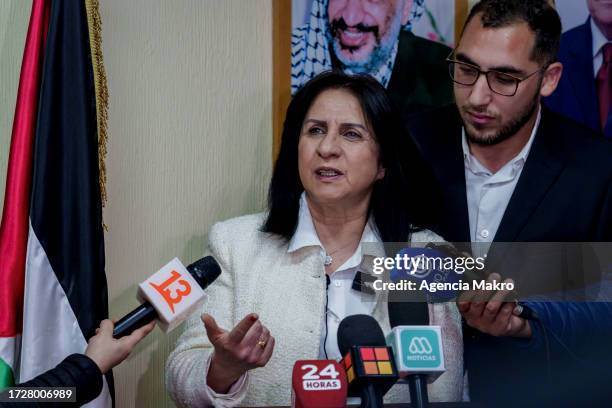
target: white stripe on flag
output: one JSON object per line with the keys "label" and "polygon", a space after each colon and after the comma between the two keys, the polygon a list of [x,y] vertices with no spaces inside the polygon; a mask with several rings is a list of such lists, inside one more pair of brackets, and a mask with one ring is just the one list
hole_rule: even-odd
{"label": "white stripe on flag", "polygon": [[[20,363],[19,378],[20,382],[26,381],[54,367],[70,354],[84,352],[87,344],[67,297],[50,264],[46,254],[37,237],[30,222],[26,262],[25,287],[22,340],[21,345],[22,354]],[[104,386],[99,398],[84,406],[89,407],[111,407],[111,399],[105,379]]]}
{"label": "white stripe on flag", "polygon": [[16,371],[15,357],[19,355],[19,351],[20,341],[21,336],[19,335],[15,337],[0,337],[0,357],[11,369],[13,373],[13,377],[16,378],[18,374]]}

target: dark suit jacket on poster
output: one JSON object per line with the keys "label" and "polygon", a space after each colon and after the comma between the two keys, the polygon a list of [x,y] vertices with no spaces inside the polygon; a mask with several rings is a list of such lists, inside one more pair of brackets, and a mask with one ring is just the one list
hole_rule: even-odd
{"label": "dark suit jacket on poster", "polygon": [[[609,371],[612,360],[609,345],[612,338],[612,308],[609,303],[584,302],[575,304],[534,302],[530,305],[538,314],[547,331],[535,324],[533,338],[529,341],[488,336],[464,326],[465,358],[471,399],[487,404],[522,404],[531,401],[549,401],[558,396],[556,403],[576,403],[570,399],[582,396],[593,404],[610,392],[609,386],[602,388],[604,370]],[[569,120],[543,108],[541,121],[524,168],[493,240],[499,242],[533,242],[612,241],[612,144]],[[469,242],[470,238],[464,167],[461,138],[462,123],[455,104],[431,112],[413,116],[407,123],[421,153],[430,164],[442,189],[443,199],[439,224],[429,227],[451,242]],[[577,361],[573,355],[588,356],[584,361]],[[552,330],[563,344],[549,334]],[[599,340],[602,349],[595,347]]]}
{"label": "dark suit jacket on poster", "polygon": [[[565,67],[558,87],[552,95],[544,100],[545,104],[552,110],[568,117],[588,127],[597,133],[601,134],[597,94],[593,63],[592,49],[593,51],[590,16],[586,23],[568,31],[562,35],[558,59]],[[612,137],[612,115],[609,115],[606,127],[603,133],[608,137]]]}
{"label": "dark suit jacket on poster", "polygon": [[388,93],[405,117],[411,113],[426,111],[443,106],[453,102],[452,83],[448,71],[448,66],[446,59],[451,52],[450,48],[442,44],[419,37],[409,32],[403,31],[400,36],[398,51],[391,78],[387,88]]}
{"label": "dark suit jacket on poster", "polygon": [[[453,102],[452,83],[448,71],[448,65],[445,59],[452,52],[450,48],[442,44],[416,36],[409,31],[401,31],[398,46],[398,50],[391,77],[387,89],[390,96],[405,117],[413,113],[425,111],[440,107]],[[332,63],[335,68],[340,65],[334,54],[332,52]]]}

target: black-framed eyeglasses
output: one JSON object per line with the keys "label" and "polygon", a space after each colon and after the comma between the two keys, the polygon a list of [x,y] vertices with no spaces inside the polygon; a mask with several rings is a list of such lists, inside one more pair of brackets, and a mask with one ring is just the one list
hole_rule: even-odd
{"label": "black-framed eyeglasses", "polygon": [[446,60],[449,64],[449,73],[452,81],[461,85],[472,86],[477,82],[481,75],[485,75],[488,86],[492,92],[496,93],[503,96],[514,96],[520,83],[528,79],[537,73],[541,72],[545,68],[541,68],[522,78],[517,77],[509,74],[493,70],[485,71],[474,65],[452,59],[449,56]]}

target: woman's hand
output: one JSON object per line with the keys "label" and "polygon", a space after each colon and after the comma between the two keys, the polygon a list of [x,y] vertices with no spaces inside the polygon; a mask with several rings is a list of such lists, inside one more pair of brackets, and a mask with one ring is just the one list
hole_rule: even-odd
{"label": "woman's hand", "polygon": [[114,323],[110,319],[106,319],[101,322],[100,327],[96,329],[96,334],[89,340],[85,355],[92,359],[98,366],[101,372],[104,374],[127,358],[130,353],[138,342],[139,342],[151,332],[155,326],[155,321],[152,322],[134,331],[129,335],[118,339],[113,338]]}
{"label": "woman's hand", "polygon": [[226,394],[232,384],[240,378],[243,374],[252,369],[265,366],[271,358],[275,342],[269,331],[259,320],[258,316],[253,313],[248,315],[243,319],[230,331],[220,328],[212,316],[204,313],[201,317],[209,339],[214,348],[214,352],[208,374],[207,379],[208,386],[218,393]]}

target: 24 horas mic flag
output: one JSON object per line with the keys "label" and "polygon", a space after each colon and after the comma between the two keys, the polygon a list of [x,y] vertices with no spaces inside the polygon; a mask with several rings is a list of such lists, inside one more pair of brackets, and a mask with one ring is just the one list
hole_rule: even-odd
{"label": "24 horas mic flag", "polygon": [[[8,386],[13,381],[25,381],[51,368],[70,354],[84,351],[87,339],[92,335],[100,321],[108,315],[99,170],[99,118],[104,116],[98,102],[104,81],[100,79],[98,53],[90,34],[100,33],[91,25],[96,21],[97,11],[95,1],[34,0],[23,62],[12,137],[0,243],[0,331],[0,364],[4,373],[1,386]],[[104,390],[91,406],[110,406],[111,394],[105,381]]]}

